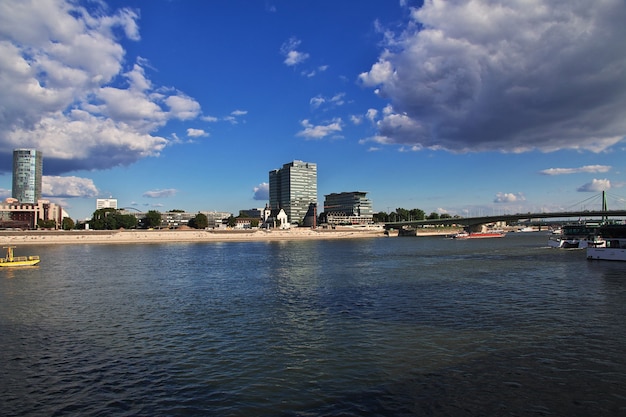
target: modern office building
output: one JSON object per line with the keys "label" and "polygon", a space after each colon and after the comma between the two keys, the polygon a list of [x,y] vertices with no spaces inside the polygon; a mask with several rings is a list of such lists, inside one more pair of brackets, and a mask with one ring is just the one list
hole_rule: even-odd
{"label": "modern office building", "polygon": [[332,224],[368,224],[373,222],[373,213],[372,202],[366,196],[367,192],[357,191],[352,192],[344,192],[325,195],[324,206],[324,211],[327,223]]}
{"label": "modern office building", "polygon": [[108,208],[117,209],[117,203],[118,205],[117,199],[109,198],[107,199],[96,199],[96,210],[104,209]]}
{"label": "modern office building", "polygon": [[317,164],[295,160],[291,162],[283,165],[281,169],[273,170],[269,172],[269,185],[270,209],[283,209],[287,215],[290,223],[293,224],[308,225],[305,219],[312,206],[317,204]]}
{"label": "modern office building", "polygon": [[42,177],[43,157],[42,152],[32,149],[15,149],[13,153],[12,197],[24,205],[25,203],[36,204],[41,199],[42,193]]}

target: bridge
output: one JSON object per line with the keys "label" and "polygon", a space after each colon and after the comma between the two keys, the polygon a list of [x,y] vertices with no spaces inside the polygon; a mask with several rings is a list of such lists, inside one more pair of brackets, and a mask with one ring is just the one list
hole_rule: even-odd
{"label": "bridge", "polygon": [[570,218],[593,220],[602,220],[615,217],[626,217],[626,210],[601,210],[595,211],[586,210],[582,211],[552,212],[511,214],[473,217],[461,217],[440,219],[390,222],[385,224],[385,229],[399,229],[409,227],[415,228],[429,225],[441,225],[450,226],[454,225],[463,226],[469,228],[474,228],[481,225],[499,222],[505,222],[509,223],[518,222],[526,220],[529,221],[537,219],[572,219]]}

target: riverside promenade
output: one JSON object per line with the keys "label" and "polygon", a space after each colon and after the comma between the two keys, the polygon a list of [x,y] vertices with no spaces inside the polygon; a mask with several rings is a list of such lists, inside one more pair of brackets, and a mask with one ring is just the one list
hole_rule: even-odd
{"label": "riverside promenade", "polygon": [[108,231],[85,230],[59,231],[0,231],[0,242],[3,246],[10,245],[42,245],[65,244],[115,244],[185,242],[253,241],[276,241],[367,238],[384,237],[383,228],[361,229],[343,228],[334,230],[299,228],[284,230],[198,230],[194,229],[184,230],[130,230]]}

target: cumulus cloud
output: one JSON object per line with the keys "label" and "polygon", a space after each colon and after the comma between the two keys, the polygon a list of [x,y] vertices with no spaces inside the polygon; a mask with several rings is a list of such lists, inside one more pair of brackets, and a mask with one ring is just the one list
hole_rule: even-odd
{"label": "cumulus cloud", "polygon": [[577,188],[577,192],[599,192],[609,190],[611,187],[611,182],[607,179],[594,179],[589,183],[587,183]]}
{"label": "cumulus cloud", "polygon": [[19,1],[0,2],[0,92],[0,154],[10,154],[12,149],[26,145],[42,150],[46,158],[46,172],[56,174],[81,169],[103,169],[130,164],[144,157],[158,155],[169,141],[153,133],[171,120],[189,120],[201,115],[200,106],[194,99],[175,89],[153,85],[144,72],[148,62],[140,57],[128,68],[124,68],[127,53],[116,38],[123,35],[130,40],[139,40],[138,14],[127,7],[112,12],[103,4],[90,4],[90,9],[70,0],[26,0]]}
{"label": "cumulus cloud", "polygon": [[187,128],[187,136],[190,137],[205,137],[210,135],[202,129]]}
{"label": "cumulus cloud", "polygon": [[269,184],[264,182],[253,188],[254,194],[253,199],[256,200],[266,201],[269,200]]}
{"label": "cumulus cloud", "polygon": [[499,192],[494,199],[494,203],[509,203],[516,202],[525,201],[525,196],[521,193],[505,193]]}
{"label": "cumulus cloud", "polygon": [[156,190],[146,191],[143,195],[144,197],[151,198],[163,198],[172,197],[176,195],[177,191],[176,189],[161,189],[163,190],[158,189],[160,190]]}
{"label": "cumulus cloud", "polygon": [[308,139],[322,139],[329,136],[333,136],[338,133],[342,131],[342,123],[341,119],[337,118],[326,124],[318,125],[314,125],[307,119],[301,121],[301,125],[302,125],[304,129],[296,134],[297,136],[304,137]]}
{"label": "cumulus cloud", "polygon": [[60,197],[64,198],[73,197],[83,197],[92,198],[97,196],[99,192],[92,179],[84,178],[73,176],[42,176],[42,195],[48,197]]}
{"label": "cumulus cloud", "polygon": [[296,38],[292,37],[282,45],[280,49],[281,53],[285,56],[284,63],[288,66],[295,66],[303,62],[309,58],[309,54],[297,50],[302,42]]}
{"label": "cumulus cloud", "polygon": [[495,0],[476,0],[469,2],[451,2],[427,0],[421,8],[411,9],[411,21],[401,33],[385,32],[386,47],[370,70],[358,76],[362,84],[376,89],[378,95],[393,105],[377,123],[377,142],[441,149],[457,152],[486,151],[522,152],[532,150],[582,149],[597,152],[616,144],[626,136],[626,119],[622,116],[626,103],[626,33],[626,7],[622,1],[598,0],[592,6],[584,0],[561,0],[539,1],[531,8],[527,3]]}
{"label": "cumulus cloud", "polygon": [[581,173],[604,173],[608,172],[611,168],[611,166],[601,165],[589,165],[576,168],[551,168],[540,171],[541,174],[546,175],[554,176],[555,175],[563,175]]}

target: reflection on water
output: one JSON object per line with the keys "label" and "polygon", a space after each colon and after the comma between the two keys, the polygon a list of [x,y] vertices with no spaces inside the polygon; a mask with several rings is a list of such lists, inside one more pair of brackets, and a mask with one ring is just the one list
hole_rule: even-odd
{"label": "reflection on water", "polygon": [[43,258],[40,268],[0,271],[0,407],[4,415],[225,415],[229,416],[390,415],[464,416],[475,415],[622,415],[626,406],[625,314],[626,310],[626,265],[587,261],[581,251],[559,251],[545,248],[546,235],[520,234],[500,239],[462,242],[435,238],[364,239],[351,241],[142,245],[42,246],[35,250]]}

